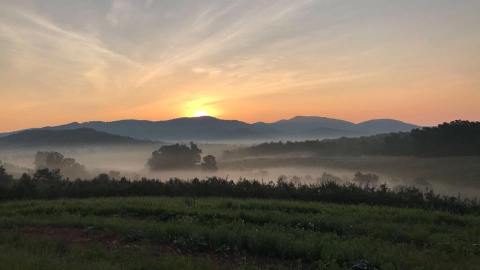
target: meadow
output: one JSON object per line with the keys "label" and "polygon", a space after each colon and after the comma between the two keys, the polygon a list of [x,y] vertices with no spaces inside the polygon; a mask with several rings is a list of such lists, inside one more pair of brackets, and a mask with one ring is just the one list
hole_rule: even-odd
{"label": "meadow", "polygon": [[415,208],[404,208],[358,204],[338,204],[289,200],[176,197],[158,197],[126,197],[9,201],[0,204],[0,260],[6,269],[248,269],[476,269],[480,263],[480,216],[477,212],[464,214]]}

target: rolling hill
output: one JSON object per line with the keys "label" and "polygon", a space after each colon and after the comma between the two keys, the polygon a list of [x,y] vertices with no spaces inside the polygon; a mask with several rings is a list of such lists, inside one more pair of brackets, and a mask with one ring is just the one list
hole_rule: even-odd
{"label": "rolling hill", "polygon": [[25,146],[25,147],[38,146],[71,146],[94,145],[118,145],[145,144],[150,142],[122,136],[107,133],[87,128],[79,128],[75,129],[60,129],[56,130],[50,129],[34,129],[22,131],[12,134],[0,138],[0,147]]}
{"label": "rolling hill", "polygon": [[371,135],[380,133],[401,132],[407,132],[419,126],[413,126],[413,125],[396,120],[388,119],[377,119],[373,120],[369,120],[356,124],[356,128],[359,130],[371,131]]}

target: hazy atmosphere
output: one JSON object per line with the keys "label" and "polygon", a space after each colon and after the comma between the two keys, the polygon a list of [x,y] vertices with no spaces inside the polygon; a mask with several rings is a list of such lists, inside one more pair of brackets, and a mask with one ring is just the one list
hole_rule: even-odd
{"label": "hazy atmosphere", "polygon": [[4,0],[0,5],[0,131],[6,131],[79,121],[129,119],[161,120],[184,116],[208,115],[251,122],[272,121],[299,115],[320,115],[358,122],[374,118],[394,118],[420,125],[432,125],[461,118],[472,120],[480,118],[480,62],[477,57],[480,44],[480,2],[432,0],[420,1],[303,1],[124,1],[48,1]]}
{"label": "hazy atmosphere", "polygon": [[0,0],[0,268],[23,270],[173,270],[264,270],[479,270],[480,250],[480,1],[474,0],[109,0]]}

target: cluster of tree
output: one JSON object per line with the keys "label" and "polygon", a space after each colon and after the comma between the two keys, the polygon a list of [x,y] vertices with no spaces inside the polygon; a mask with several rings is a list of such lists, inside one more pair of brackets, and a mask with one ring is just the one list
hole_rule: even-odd
{"label": "cluster of tree", "polygon": [[435,127],[427,127],[415,129],[410,132],[391,133],[364,137],[331,139],[323,140],[311,140],[299,142],[277,142],[265,143],[250,147],[225,152],[226,157],[253,156],[298,153],[312,153],[325,156],[334,155],[397,155],[420,156],[463,156],[480,155],[480,122],[475,122],[456,120],[456,121],[441,124]]}
{"label": "cluster of tree", "polygon": [[78,163],[75,159],[71,158],[65,158],[61,153],[55,152],[37,152],[35,156],[34,163],[36,169],[39,170],[43,169],[56,170],[60,171],[63,176],[74,179],[81,178],[85,178],[89,177],[89,174],[84,166]]}
{"label": "cluster of tree", "polygon": [[[202,160],[201,156],[202,150],[195,144],[191,141],[190,145],[181,144],[165,145],[153,152],[151,158],[148,160],[147,165],[149,169],[154,171],[157,170],[180,169],[186,169],[193,168],[199,164]],[[200,165],[202,169],[212,171],[217,170],[217,165],[215,157],[212,155],[203,156],[203,161]]]}
{"label": "cluster of tree", "polygon": [[6,185],[10,184],[13,180],[13,177],[7,173],[5,168],[4,167],[0,165],[0,185]]}
{"label": "cluster of tree", "polygon": [[475,212],[480,214],[480,204],[475,200],[457,197],[441,196],[433,192],[407,186],[391,189],[384,185],[376,186],[366,185],[362,186],[354,183],[340,184],[332,180],[336,180],[335,176],[325,175],[321,178],[327,180],[314,184],[305,184],[286,181],[281,178],[276,182],[265,183],[254,180],[243,179],[236,181],[214,177],[201,180],[195,179],[187,181],[174,179],[164,182],[154,179],[142,179],[138,181],[131,181],[125,178],[119,179],[112,179],[108,174],[102,174],[90,180],[82,180],[78,179],[73,181],[63,178],[58,170],[40,169],[32,176],[25,174],[20,179],[15,179],[6,173],[4,169],[0,169],[0,200],[19,199],[40,199],[100,197],[111,196],[176,196],[205,197],[214,196],[219,197],[280,199],[329,202],[349,204],[366,203],[364,204],[420,208],[444,210],[459,213]]}

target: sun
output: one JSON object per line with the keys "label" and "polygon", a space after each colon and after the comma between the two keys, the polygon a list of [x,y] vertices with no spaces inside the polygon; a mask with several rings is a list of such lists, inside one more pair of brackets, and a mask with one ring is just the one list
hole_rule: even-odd
{"label": "sun", "polygon": [[207,111],[203,110],[198,110],[193,112],[193,117],[198,117],[211,116]]}
{"label": "sun", "polygon": [[205,117],[209,116],[212,117],[216,117],[217,115],[217,111],[211,108],[203,107],[199,108],[193,108],[187,111],[184,115],[188,117]]}
{"label": "sun", "polygon": [[212,98],[208,98],[204,97],[205,98],[201,98],[189,101],[184,103],[182,107],[182,114],[187,117],[207,117],[205,116],[214,117],[219,117],[217,116],[221,114],[221,112],[218,107],[217,107],[210,103],[212,103]]}

